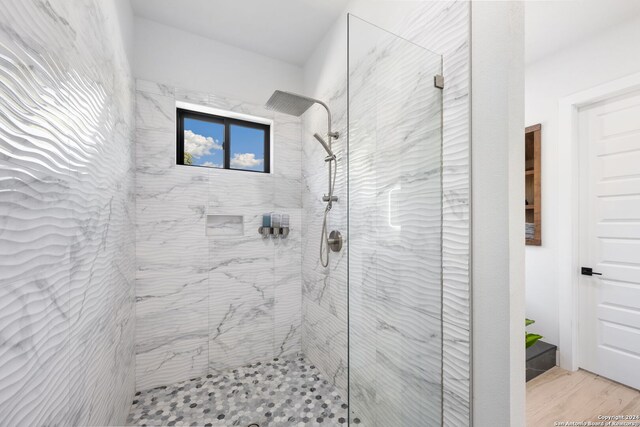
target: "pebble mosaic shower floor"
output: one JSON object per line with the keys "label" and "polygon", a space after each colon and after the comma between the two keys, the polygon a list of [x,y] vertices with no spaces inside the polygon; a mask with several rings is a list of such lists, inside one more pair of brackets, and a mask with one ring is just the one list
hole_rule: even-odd
{"label": "pebble mosaic shower floor", "polygon": [[128,421],[130,425],[149,426],[167,425],[172,426],[234,426],[249,427],[334,426],[347,426],[347,405],[335,389],[319,373],[316,367],[308,363],[303,356],[291,359],[276,359],[263,363],[259,362],[239,368],[141,392],[136,393]]}

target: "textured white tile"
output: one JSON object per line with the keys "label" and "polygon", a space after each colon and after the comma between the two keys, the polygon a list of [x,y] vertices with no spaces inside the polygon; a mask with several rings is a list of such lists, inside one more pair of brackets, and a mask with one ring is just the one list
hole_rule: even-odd
{"label": "textured white tile", "polygon": [[[333,351],[322,346],[333,327],[347,331],[345,286],[349,275],[351,407],[366,425],[418,424],[439,424],[441,385],[448,396],[468,396],[468,383],[461,381],[470,357],[469,349],[460,347],[453,356],[445,352],[444,377],[455,371],[462,373],[456,382],[449,380],[440,385],[438,364],[411,365],[412,361],[429,354],[429,361],[439,362],[441,341],[451,340],[451,330],[446,327],[442,338],[434,327],[436,335],[418,343],[418,320],[425,316],[439,325],[441,317],[458,327],[455,339],[468,339],[469,321],[468,235],[469,153],[468,106],[469,98],[469,5],[465,1],[426,3],[391,31],[443,55],[444,73],[447,82],[443,95],[443,227],[440,235],[439,151],[429,149],[428,140],[437,145],[439,137],[439,104],[429,100],[436,93],[429,84],[423,84],[424,92],[410,81],[432,81],[428,67],[414,65],[425,55],[407,54],[416,47],[390,38],[385,50],[384,37],[364,37],[372,48],[358,65],[360,72],[350,77],[349,228],[349,272],[343,254],[332,254],[330,273],[319,266],[317,241],[324,205],[317,200],[326,190],[326,173],[322,149],[312,138],[312,133],[327,126],[324,111],[312,111],[304,115],[302,165],[303,241],[302,248],[303,308],[302,349],[325,375],[332,376],[341,357],[346,358],[347,347],[334,340]],[[324,85],[313,95],[328,101],[334,115],[333,128],[346,133],[346,87]],[[454,405],[445,400],[444,422],[448,426],[469,418],[469,405]],[[336,204],[330,215],[330,229],[346,230],[347,206]],[[335,193],[344,201],[347,189],[345,164],[339,166]],[[389,193],[392,189],[400,210],[390,223]],[[338,157],[344,156],[344,142],[342,138],[335,144]],[[407,361],[401,361],[400,351],[416,350]],[[411,382],[411,376],[422,372],[422,381]],[[386,377],[392,383],[382,386],[378,381]],[[443,269],[443,287],[440,283],[440,265]],[[401,230],[389,225],[402,225]],[[410,396],[421,395],[418,401]]]}
{"label": "textured white tile", "polygon": [[69,406],[69,319],[68,274],[62,273],[44,278],[17,282],[0,286],[0,324],[3,338],[0,342],[0,365],[2,369],[0,377],[0,413],[6,425],[51,425],[65,423]]}
{"label": "textured white tile", "polygon": [[108,19],[110,4],[93,0],[78,4],[56,1],[43,4],[10,0],[0,3],[0,49],[2,82],[0,89],[0,185],[9,184],[12,195],[0,190],[0,260],[1,301],[9,305],[2,309],[3,332],[9,333],[0,347],[0,418],[10,425],[123,425],[133,393],[133,352],[134,210],[133,82],[119,33],[117,22]]}
{"label": "textured white tile", "polygon": [[443,334],[444,338],[443,347],[443,382],[444,386],[443,401],[443,417],[445,426],[455,426],[468,424],[471,416],[470,393],[470,380],[471,370],[469,334],[467,330],[445,322],[443,326]]}
{"label": "textured white tile", "polygon": [[[64,263],[68,269],[69,249],[74,240],[78,224],[74,221],[69,192],[71,178],[63,171],[51,171],[45,166],[29,165],[27,160],[21,165],[7,163],[4,173],[8,175],[13,188],[10,195],[3,193],[5,199],[3,205],[3,229],[0,233],[0,264],[4,283],[33,275],[46,275],[49,271],[58,269]],[[11,141],[0,141],[3,145]],[[32,166],[39,169],[31,169]]]}

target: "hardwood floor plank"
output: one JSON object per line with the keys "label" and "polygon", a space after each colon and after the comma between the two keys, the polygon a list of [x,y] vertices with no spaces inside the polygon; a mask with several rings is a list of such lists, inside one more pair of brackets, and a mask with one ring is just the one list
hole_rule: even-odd
{"label": "hardwood floor plank", "polygon": [[602,377],[583,370],[571,372],[556,367],[527,383],[527,425],[531,427],[538,427],[553,426],[555,421],[598,421],[598,415],[640,415],[640,392]]}

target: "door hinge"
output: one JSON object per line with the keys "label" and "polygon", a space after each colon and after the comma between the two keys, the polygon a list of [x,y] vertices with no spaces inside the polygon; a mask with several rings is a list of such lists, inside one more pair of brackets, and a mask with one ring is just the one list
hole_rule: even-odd
{"label": "door hinge", "polygon": [[443,89],[444,87],[444,76],[439,74],[436,74],[434,77],[434,85],[436,88]]}

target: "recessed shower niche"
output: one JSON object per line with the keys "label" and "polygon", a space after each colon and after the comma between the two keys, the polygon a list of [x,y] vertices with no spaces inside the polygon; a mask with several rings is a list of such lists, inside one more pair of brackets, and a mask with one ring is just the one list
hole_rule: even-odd
{"label": "recessed shower niche", "polygon": [[244,217],[240,215],[207,214],[206,221],[206,235],[213,237],[225,237],[244,236]]}

